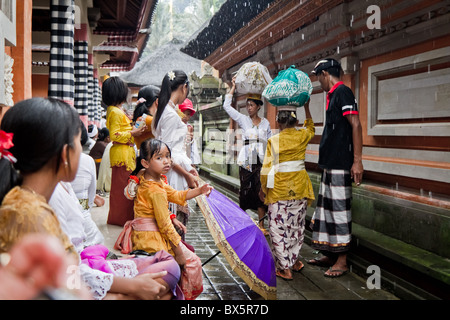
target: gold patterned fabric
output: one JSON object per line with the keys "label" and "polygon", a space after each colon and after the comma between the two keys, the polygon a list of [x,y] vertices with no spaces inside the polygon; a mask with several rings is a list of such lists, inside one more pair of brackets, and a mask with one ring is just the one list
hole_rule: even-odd
{"label": "gold patterned fabric", "polygon": [[67,236],[62,230],[58,220],[52,208],[47,203],[44,197],[26,189],[19,187],[15,187],[6,195],[0,208],[0,253],[9,251],[15,243],[27,234],[38,233],[43,233],[54,236],[59,239],[66,251],[74,257],[78,262],[79,258],[72,244]]}

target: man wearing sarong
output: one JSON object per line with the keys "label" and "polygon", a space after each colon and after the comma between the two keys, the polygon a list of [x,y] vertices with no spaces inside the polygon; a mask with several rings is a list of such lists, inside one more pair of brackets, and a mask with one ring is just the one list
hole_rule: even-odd
{"label": "man wearing sarong", "polygon": [[351,220],[352,178],[358,187],[361,182],[363,173],[362,154],[362,129],[356,100],[353,93],[340,79],[343,73],[340,63],[333,59],[325,59],[318,62],[313,71],[320,83],[323,90],[327,91],[326,119],[319,149],[319,165],[323,170],[317,204],[311,223],[313,232],[312,241],[312,247],[319,250],[323,254],[323,258],[307,261],[311,264],[331,267],[323,274],[328,277],[338,277],[347,273],[349,269],[347,265],[347,254],[350,248],[351,234]]}

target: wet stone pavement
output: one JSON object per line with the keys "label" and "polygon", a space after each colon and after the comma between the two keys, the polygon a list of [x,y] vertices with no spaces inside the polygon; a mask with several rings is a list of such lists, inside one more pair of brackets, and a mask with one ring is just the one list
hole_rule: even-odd
{"label": "wet stone pavement", "polygon": [[[287,281],[277,278],[277,300],[398,300],[394,295],[381,289],[367,289],[366,280],[351,272],[342,277],[334,279],[327,278],[322,275],[327,269],[306,264],[305,260],[316,257],[317,253],[306,244],[304,244],[300,253],[306,267],[299,273],[294,273],[294,281]],[[196,300],[265,300],[260,296],[251,290],[247,284],[231,269],[223,255],[219,254],[203,266],[203,281],[204,291]],[[204,263],[219,251],[207,227],[199,208],[194,200],[189,200],[191,212],[187,227],[186,242],[194,246],[196,253]],[[120,256],[120,252],[113,250],[114,243],[123,228],[106,224],[109,200],[107,198],[105,206],[93,208],[91,214],[105,238],[105,245]],[[256,221],[257,215],[250,210],[246,212]]]}
{"label": "wet stone pavement", "polygon": [[[294,281],[287,281],[277,278],[277,300],[397,300],[395,296],[381,289],[367,289],[365,280],[353,273],[334,279],[327,278],[322,275],[327,269],[308,265],[305,260],[317,257],[317,252],[304,243],[301,253],[305,267],[300,273],[293,273]],[[204,292],[196,299],[201,300],[264,300],[261,296],[250,290],[249,286],[231,269],[223,255],[219,254],[203,266],[204,284]],[[212,237],[209,232],[200,210],[194,201],[190,201],[191,214],[188,224],[188,231],[186,235],[186,241],[195,247],[196,253],[203,263],[219,251],[215,245]],[[247,210],[253,220],[257,220],[257,214]]]}
{"label": "wet stone pavement", "polygon": [[[200,210],[194,201],[189,201],[189,205],[191,210],[191,214],[188,223],[188,231],[185,238],[186,242],[194,246],[196,253],[203,263],[207,262],[203,267],[203,273],[204,279],[203,281],[204,291],[196,300],[254,300],[263,299],[257,294],[250,290],[249,286],[231,269],[223,255],[219,254],[213,258],[212,257],[219,251],[214,242],[213,238],[209,232]],[[211,258],[209,262],[206,261]]]}

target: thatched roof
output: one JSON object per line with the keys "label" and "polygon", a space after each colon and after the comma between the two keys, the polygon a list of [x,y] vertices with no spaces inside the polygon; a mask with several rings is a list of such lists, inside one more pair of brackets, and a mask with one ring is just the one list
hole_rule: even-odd
{"label": "thatched roof", "polygon": [[255,17],[261,12],[268,8],[275,0],[227,0],[221,7],[217,13],[209,20],[207,25],[200,29],[194,37],[188,40],[186,46],[182,47],[182,51],[193,57],[200,59],[204,59],[212,53]]}
{"label": "thatched roof", "polygon": [[152,52],[137,63],[131,71],[121,74],[119,77],[129,85],[140,86],[153,85],[160,86],[164,76],[168,72],[172,70],[182,70],[189,75],[194,71],[198,74],[200,74],[201,68],[201,61],[186,54],[180,51],[180,49],[184,44],[183,42],[176,40],[172,40],[172,41]]}

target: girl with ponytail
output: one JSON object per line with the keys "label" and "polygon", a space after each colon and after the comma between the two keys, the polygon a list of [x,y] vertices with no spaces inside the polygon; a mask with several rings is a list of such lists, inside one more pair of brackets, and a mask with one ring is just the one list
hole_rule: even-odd
{"label": "girl with ponytail", "polygon": [[[177,111],[177,105],[183,103],[189,93],[189,81],[185,72],[178,70],[174,70],[167,73],[162,82],[157,111],[152,123],[152,130],[155,137],[168,145],[172,153],[173,167],[166,175],[170,186],[177,190],[184,190],[188,188],[193,188],[197,186],[196,176],[198,176],[197,171],[192,167],[192,163],[186,152],[185,138],[187,134],[187,126],[182,120]],[[177,214],[177,218],[186,225],[189,214],[189,210],[188,206],[182,206],[170,203],[169,206],[171,212]]]}
{"label": "girl with ponytail", "polygon": [[135,143],[138,151],[142,142],[148,139],[154,138],[151,127],[152,122],[157,109],[160,90],[157,86],[149,85],[140,89],[138,96],[138,103],[134,111],[133,117],[133,121],[136,128],[138,128],[144,125],[146,126],[146,128],[142,135],[135,137]]}

